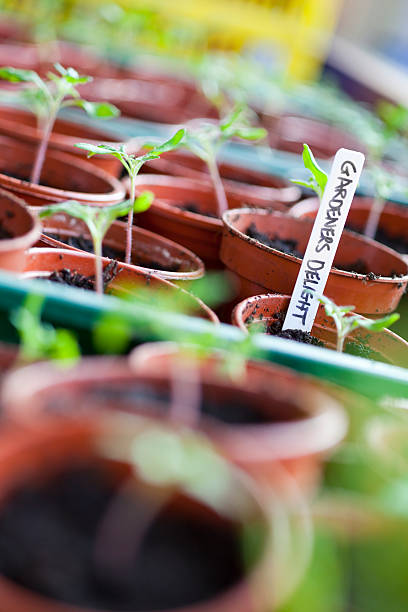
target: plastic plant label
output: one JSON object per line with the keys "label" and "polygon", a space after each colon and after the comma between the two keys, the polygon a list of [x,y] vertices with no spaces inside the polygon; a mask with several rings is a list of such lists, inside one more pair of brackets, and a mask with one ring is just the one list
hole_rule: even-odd
{"label": "plastic plant label", "polygon": [[320,205],[296,282],[282,329],[297,329],[307,332],[311,331],[319,305],[319,297],[323,294],[354,195],[364,165],[365,157],[362,153],[342,148],[336,153]]}

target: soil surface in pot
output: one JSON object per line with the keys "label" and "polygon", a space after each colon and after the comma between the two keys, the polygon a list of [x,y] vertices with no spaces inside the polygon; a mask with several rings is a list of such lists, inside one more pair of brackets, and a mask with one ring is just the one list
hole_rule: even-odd
{"label": "soil surface in pot", "polygon": [[182,210],[196,214],[198,214],[206,216],[212,218],[218,218],[218,215],[215,214],[208,211],[203,211],[199,205],[197,203],[193,202],[183,202],[185,203],[176,204],[176,206]]}
{"label": "soil surface in pot", "polygon": [[[95,276],[86,276],[79,273],[76,271],[65,268],[60,270],[56,270],[46,279],[52,282],[80,288],[91,291],[95,291]],[[103,270],[103,284],[105,289],[110,282],[115,278],[118,272],[118,262],[112,260]]]}
{"label": "soil surface in pot", "polygon": [[[263,323],[264,333],[306,344],[311,344],[316,346],[325,347],[324,342],[307,332],[300,330],[288,330],[282,331],[283,322],[285,318],[286,312],[274,313],[275,320],[269,321]],[[354,340],[346,340],[344,348],[345,353],[385,363],[391,363],[379,353],[373,350],[368,346],[362,334]],[[261,326],[263,321],[257,321]],[[250,324],[250,317],[246,322]]]}
{"label": "soil surface in pot", "polygon": [[[244,572],[241,560],[238,525],[202,517],[179,506],[177,512],[168,504],[155,515],[151,515],[153,520],[137,545],[138,515],[143,520],[151,511],[148,502],[134,491],[130,492],[118,487],[102,469],[93,465],[78,465],[49,480],[21,485],[3,504],[0,510],[0,572],[9,579],[44,596],[77,606],[116,611],[156,610],[177,608],[210,598],[230,587],[242,578]],[[103,537],[100,529],[110,507],[112,513],[111,536],[107,537],[106,521]],[[128,556],[122,554],[124,542],[131,546]],[[112,501],[120,511],[115,515],[112,511]]]}
{"label": "soil surface in pot", "polygon": [[[71,246],[90,253],[94,253],[94,250],[92,241],[82,236],[66,236],[48,232],[44,234]],[[165,264],[162,264],[156,261],[141,258],[139,259],[133,255],[131,264],[152,269],[164,271],[178,272],[180,270],[181,264],[177,262]],[[124,261],[125,259],[125,251],[117,249],[108,245],[102,245],[102,256],[113,260]]]}
{"label": "soil surface in pot", "polygon": [[[301,259],[303,258],[303,253],[297,250],[298,241],[294,240],[281,239],[277,236],[270,236],[262,232],[258,231],[254,223],[251,223],[245,232],[247,236],[254,239],[267,246],[275,249],[289,255],[292,255]],[[369,270],[364,259],[359,259],[347,265],[342,265],[342,267],[334,266],[337,269],[356,274],[366,275],[367,280],[374,280],[381,275]]]}
{"label": "soil surface in pot", "polygon": [[[14,236],[4,225],[0,220],[0,240],[9,239],[13,238]],[[10,214],[13,216],[13,213]]]}
{"label": "soil surface in pot", "polygon": [[[166,415],[169,409],[170,393],[168,380],[154,385],[145,382],[131,381],[125,381],[94,384],[80,391],[78,396],[64,389],[64,393],[51,393],[47,398],[45,408],[46,412],[61,414],[72,413],[73,408],[87,410],[95,408],[99,410],[103,408],[110,410],[117,409],[129,412],[134,412],[140,410],[145,414],[150,412]],[[276,422],[286,422],[305,418],[309,416],[299,408],[283,400],[274,399],[274,407],[273,411],[265,409],[265,397],[257,402],[252,395],[244,398],[241,387],[224,394],[216,387],[212,389],[204,385],[201,396],[200,414],[228,425],[260,425]]]}
{"label": "soil surface in pot", "polygon": [[[379,242],[391,248],[401,254],[405,254],[408,253],[408,238],[402,235],[398,236],[391,236],[385,231],[379,227],[376,232],[374,239]],[[364,232],[360,228],[356,228],[355,226],[346,224],[346,228],[359,234],[363,235]]]}

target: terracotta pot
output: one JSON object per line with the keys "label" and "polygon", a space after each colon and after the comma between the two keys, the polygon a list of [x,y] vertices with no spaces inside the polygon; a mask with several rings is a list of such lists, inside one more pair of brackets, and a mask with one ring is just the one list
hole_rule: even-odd
{"label": "terracotta pot", "polygon": [[[27,260],[23,278],[47,278],[53,271],[65,269],[74,270],[85,276],[95,276],[95,259],[93,255],[85,252],[67,249],[47,248],[33,248],[28,251]],[[128,295],[134,287],[145,285],[157,289],[167,288],[177,296],[177,292],[181,292],[191,299],[192,313],[218,324],[218,319],[214,312],[200,300],[169,281],[141,268],[121,263],[116,276],[108,285],[107,292],[119,295]],[[112,260],[103,257],[103,263],[104,269]]]}
{"label": "terracotta pot", "polygon": [[[249,325],[258,322],[267,325],[273,321],[277,320],[277,315],[286,313],[290,300],[290,296],[275,294],[266,294],[245,299],[236,306],[232,315],[232,323],[244,331],[246,331]],[[363,329],[356,329],[347,337],[352,341],[360,342],[374,353],[373,357],[401,367],[408,367],[408,342],[402,339],[398,335],[387,329],[381,332],[376,333]],[[318,310],[314,325],[310,334],[322,341],[326,347],[335,350],[337,335],[335,325],[332,319],[326,315],[324,308],[321,304]]]}
{"label": "terracotta pot", "polygon": [[9,238],[0,239],[0,269],[7,270],[14,272],[20,272],[24,269],[26,258],[26,250],[32,246],[39,238],[41,234],[41,225],[36,216],[31,213],[23,201],[7,191],[0,189],[0,227],[10,234]]}
{"label": "terracotta pot", "polygon": [[[105,143],[116,144],[120,143],[107,132],[103,131],[103,127],[99,129],[62,119],[57,119],[54,126],[49,142],[49,149],[70,154],[85,160],[115,177],[119,177],[123,166],[120,161],[114,157],[103,155],[96,155],[88,159],[85,151],[74,146],[75,143],[84,142],[95,144]],[[10,137],[23,142],[38,146],[41,140],[41,132],[37,128],[35,116],[26,111],[9,107],[0,107],[0,134]]]}
{"label": "terracotta pot", "polygon": [[101,205],[113,204],[122,201],[125,196],[125,192],[120,182],[102,170],[81,159],[51,150],[47,154],[39,186],[28,182],[35,155],[35,148],[5,137],[0,137],[0,186],[22,197],[27,204],[34,206],[39,206],[72,199],[77,201]]}
{"label": "terracotta pot", "polygon": [[[384,234],[392,240],[401,242],[400,248],[392,247],[399,252],[408,262],[408,206],[402,205],[392,202],[387,201],[385,205],[379,221],[379,225],[380,235],[376,236],[376,240],[384,243]],[[359,197],[355,197],[352,204],[347,220],[346,226],[360,233],[364,231],[373,200],[372,198]],[[305,218],[314,219],[316,215],[319,205],[319,200],[316,198],[307,198],[297,204],[291,209],[290,214],[297,218]]]}
{"label": "terracotta pot", "polygon": [[[222,221],[217,216],[217,206],[212,186],[207,180],[158,175],[141,174],[137,178],[137,191],[141,192],[147,189],[155,193],[156,198],[148,211],[137,216],[136,220],[137,224],[177,242],[196,253],[209,268],[220,268],[219,253],[222,231]],[[182,209],[178,206],[183,203],[195,205],[204,212],[208,212],[212,217]],[[230,208],[242,206],[242,199],[235,195],[228,194],[228,201]]]}
{"label": "terracotta pot", "polygon": [[[311,221],[297,219],[277,213],[271,213],[262,209],[238,209],[228,211],[223,215],[224,228],[220,256],[223,263],[240,277],[240,299],[272,291],[285,295],[291,295],[301,264],[301,259],[269,247],[247,236],[246,232],[250,224],[254,223],[258,231],[287,240],[297,241],[297,250],[304,253],[313,225]],[[357,313],[369,316],[380,316],[395,310],[403,294],[408,282],[408,266],[396,252],[376,242],[344,230],[334,262],[335,267],[349,266],[361,260],[379,277],[348,272],[332,267],[325,290],[325,295],[339,305],[353,304]]]}
{"label": "terracotta pot", "polygon": [[[227,194],[243,200],[248,199],[253,205],[271,207],[277,210],[284,210],[285,206],[293,204],[300,199],[301,191],[297,186],[292,184],[287,180],[268,173],[235,164],[221,161],[218,165],[220,174]],[[208,176],[208,169],[206,164],[196,156],[183,151],[172,151],[145,165],[147,172],[202,179]]]}
{"label": "terracotta pot", "polygon": [[[246,366],[246,374],[235,379],[228,377],[223,370],[224,359],[220,353],[201,361],[198,365],[205,405],[206,401],[223,400],[228,410],[221,416],[214,412],[201,416],[201,427],[214,441],[228,458],[257,479],[271,483],[278,488],[287,483],[281,481],[282,477],[281,468],[293,478],[302,491],[308,495],[316,489],[320,480],[322,461],[343,438],[347,428],[346,419],[340,407],[324,386],[281,366],[259,361],[249,361]],[[140,375],[149,376],[152,372],[166,380],[169,386],[172,368],[181,366],[179,346],[163,342],[140,345],[130,354],[130,366]],[[240,415],[240,404],[248,402],[254,416],[262,415],[262,422],[255,420],[251,423]]]}
{"label": "terracotta pot", "polygon": [[[201,278],[204,274],[204,264],[194,253],[172,241],[147,230],[134,226],[132,230],[133,235],[132,250],[132,261],[136,267],[140,267],[169,280],[186,281]],[[71,237],[76,238],[80,237],[91,240],[91,236],[85,224],[81,220],[68,217],[63,212],[43,220],[44,231],[38,246],[50,246],[64,249],[83,250],[78,247],[68,245],[64,240]],[[124,246],[126,242],[127,223],[116,221],[110,227],[103,242],[104,247],[109,247],[124,254]],[[59,239],[52,238],[49,234],[58,235]]]}
{"label": "terracotta pot", "polygon": [[[145,436],[152,424],[144,420],[97,419],[87,418],[72,420],[44,416],[33,425],[22,428],[8,428],[2,431],[0,449],[0,511],[6,507],[14,493],[41,486],[45,487],[48,481],[54,484],[58,476],[62,484],[64,471],[79,470],[82,466],[97,470],[118,490],[131,480],[134,510],[144,520],[155,503],[165,495],[165,489],[144,481],[124,459],[117,461],[104,458],[100,453],[103,445],[116,445],[126,457],[131,456],[130,444],[139,436]],[[265,545],[258,551],[249,569],[244,569],[244,562],[237,559],[237,569],[226,573],[218,585],[211,582],[209,599],[191,603],[186,599],[192,596],[183,592],[185,605],[167,608],[166,612],[254,612],[264,609],[265,601],[259,591],[259,573],[265,573],[272,559],[272,528],[261,493],[230,467],[225,492],[231,506],[226,518],[204,501],[199,501],[176,486],[163,503],[160,516],[173,517],[184,524],[184,537],[191,538],[189,528],[194,533],[212,532],[215,539],[217,533],[235,530],[237,538],[244,525],[256,524],[265,531]],[[1,610],[9,612],[97,612],[96,608],[71,604],[58,600],[46,591],[42,594],[0,575],[0,590]],[[165,557],[178,568],[183,568],[189,548],[181,539],[175,555],[171,544],[162,541]],[[204,565],[211,562],[211,554],[203,548],[202,537],[197,542],[195,553]],[[125,521],[123,526],[132,538],[136,527]],[[237,544],[231,536],[227,553],[230,558]],[[67,504],[65,510],[68,515],[81,511]],[[28,543],[26,554],[39,558]],[[233,505],[235,497],[241,504],[241,508]],[[128,500],[125,508],[131,510],[132,502]],[[116,568],[119,562],[112,560],[112,567]],[[58,566],[64,568],[63,556]],[[69,590],[64,597],[73,597]],[[79,578],[70,577],[73,584]],[[156,608],[145,605],[153,612]],[[71,477],[71,490],[75,486]],[[78,497],[82,497],[79,484]],[[214,540],[208,543],[215,548]],[[40,558],[37,564],[44,565]],[[72,533],[78,533],[73,526]],[[78,566],[78,572],[85,572]],[[145,570],[148,575],[148,564]]]}
{"label": "terracotta pot", "polygon": [[327,159],[333,157],[338,150],[343,147],[364,152],[366,147],[351,134],[325,122],[307,117],[295,115],[285,115],[277,116],[264,113],[261,117],[261,123],[268,131],[268,138],[270,146],[275,149],[301,154],[303,150],[303,143],[307,143],[311,148],[316,158]]}
{"label": "terracotta pot", "polygon": [[[261,481],[266,481],[281,490],[287,485],[285,477],[289,474],[303,493],[311,494],[319,482],[323,457],[344,437],[347,427],[345,417],[337,401],[320,385],[284,368],[262,362],[248,363],[248,376],[246,380],[231,380],[221,373],[220,359],[216,357],[200,364],[201,392],[204,404],[209,406],[207,414],[202,415],[197,424],[198,429],[206,433],[226,457]],[[132,353],[129,368],[124,359],[84,359],[75,369],[59,371],[44,364],[29,366],[9,376],[5,382],[3,397],[6,415],[12,420],[21,424],[50,412],[72,415],[96,411],[98,413],[117,411],[155,417],[162,422],[168,409],[168,399],[170,392],[170,373],[175,360],[175,348],[169,343],[155,343],[141,346]],[[222,415],[216,418],[214,405],[224,406]],[[246,417],[241,417],[244,404]]]}

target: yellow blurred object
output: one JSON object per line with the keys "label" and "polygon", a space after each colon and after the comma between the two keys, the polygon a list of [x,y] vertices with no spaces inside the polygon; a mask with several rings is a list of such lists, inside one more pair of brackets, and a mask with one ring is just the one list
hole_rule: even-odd
{"label": "yellow blurred object", "polygon": [[198,23],[206,29],[207,48],[213,48],[238,51],[248,44],[262,44],[274,46],[287,66],[287,75],[293,79],[308,80],[316,77],[325,58],[332,34],[337,22],[342,0],[117,0],[121,7],[131,9],[145,8],[156,11],[161,14],[170,22],[180,19]]}
{"label": "yellow blurred object", "polygon": [[[163,30],[174,28],[179,35],[174,39],[175,53],[181,55],[213,49],[232,51],[239,51],[247,46],[256,45],[272,48],[278,58],[287,69],[286,73],[290,79],[307,80],[316,78],[325,59],[330,41],[339,16],[342,0],[86,0],[11,0],[0,0],[0,4],[28,15],[43,12],[45,20],[52,13],[58,22],[68,19],[72,9],[98,12],[104,6],[117,6],[131,13],[149,11],[159,16]],[[149,32],[139,33],[139,37],[149,44]]]}

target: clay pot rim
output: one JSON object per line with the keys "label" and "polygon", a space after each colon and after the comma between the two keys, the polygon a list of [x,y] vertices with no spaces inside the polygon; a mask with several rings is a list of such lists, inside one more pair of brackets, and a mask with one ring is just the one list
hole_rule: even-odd
{"label": "clay pot rim", "polygon": [[[159,185],[165,187],[170,183],[170,187],[182,190],[199,190],[214,197],[215,201],[215,196],[211,181],[206,179],[194,179],[187,177],[183,177],[160,174],[141,174],[136,177],[136,187],[146,184],[145,189],[149,189],[150,185]],[[194,222],[202,224],[204,222],[209,226],[222,230],[222,222],[221,218],[215,218],[199,213],[184,210],[171,203],[166,202],[160,196],[155,198],[150,208],[156,207],[172,213],[176,216]],[[124,178],[124,184],[128,185],[128,179]]]}
{"label": "clay pot rim", "polygon": [[[301,375],[295,374],[309,398],[310,416],[295,421],[250,425],[232,425],[203,416],[196,430],[209,435],[215,442],[231,449],[231,459],[238,461],[257,461],[285,460],[307,455],[324,453],[341,442],[347,430],[347,419],[337,399],[312,381]],[[97,383],[109,380],[147,380],[153,383],[165,381],[167,377],[160,373],[132,370],[127,359],[125,371],[123,365],[124,359],[90,357],[81,360],[79,364],[68,370],[54,367],[50,369],[48,362],[27,365],[13,372],[5,379],[1,393],[5,414],[10,419],[21,425],[35,419],[38,413],[34,413],[30,416],[24,416],[24,405],[29,405],[29,397],[48,388],[57,388],[61,385],[86,384],[93,381]],[[229,383],[209,376],[202,379],[205,384],[228,389],[234,386]],[[143,418],[143,414],[123,412],[125,415]],[[278,366],[279,370],[287,374],[291,370]],[[67,414],[64,418],[75,419],[75,414]],[[151,417],[162,423],[162,416]],[[157,342],[153,345],[173,344]],[[30,378],[29,390],[26,383]]]}
{"label": "clay pot rim", "polygon": [[[304,214],[317,210],[319,199],[315,196],[310,196],[294,204],[288,211],[289,216],[293,216],[294,218],[303,219]],[[408,217],[408,202],[405,204],[391,200],[386,200],[385,202],[384,211],[388,213],[397,215],[403,213],[405,213]],[[354,196],[353,201],[352,210],[361,208],[365,209],[370,206],[374,198],[370,196]]]}
{"label": "clay pot rim", "polygon": [[[251,307],[253,303],[255,304],[259,302],[264,303],[278,299],[287,298],[288,304],[291,296],[289,295],[274,293],[268,293],[266,294],[260,294],[243,299],[234,307],[231,318],[239,329],[247,333],[247,327],[244,320],[244,309]],[[408,348],[408,341],[397,334],[390,329],[386,328],[380,333],[384,333],[388,336],[394,337]],[[346,315],[351,317],[357,313],[351,312]],[[367,319],[365,315],[360,315],[363,319]],[[314,348],[323,348],[318,346]],[[334,327],[332,331],[335,331]]]}
{"label": "clay pot rim", "polygon": [[[160,245],[164,248],[176,248],[191,265],[191,271],[175,272],[142,266],[130,265],[142,269],[172,281],[188,281],[198,279],[203,277],[205,273],[205,267],[203,261],[195,253],[178,243],[151,231],[135,225],[133,227],[133,233],[145,235],[148,239],[153,240],[155,244]],[[49,246],[53,246],[50,241],[54,240],[56,248],[68,250],[68,245],[59,240],[50,238],[43,230],[41,237]],[[112,225],[116,224],[121,226],[125,229],[128,225],[124,222],[118,221],[114,221]],[[55,233],[62,232],[61,228],[55,228],[51,227],[43,228],[51,231],[55,230]],[[69,250],[74,250],[80,252],[88,252],[72,246]],[[117,260],[120,265],[126,263],[120,260]]]}
{"label": "clay pot rim", "polygon": [[[154,273],[150,273],[148,269],[124,263],[120,263],[119,267],[134,273],[139,276],[155,280],[162,284],[189,295],[196,302],[198,306],[205,315],[208,321],[217,325],[221,322],[209,306],[198,297],[175,284],[170,280],[168,280]],[[27,251],[27,261],[31,256],[45,254],[59,255],[73,257],[79,260],[94,260],[95,256],[93,254],[75,250],[37,247],[33,247]],[[18,278],[33,278],[34,275],[45,271],[37,271],[33,270],[25,271]],[[113,260],[107,258],[102,258],[103,264],[107,264]],[[96,292],[94,296],[98,297]],[[72,289],[76,287],[69,287]]]}
{"label": "clay pot rim", "polygon": [[[79,198],[82,201],[88,201],[95,204],[106,205],[107,202],[112,203],[112,198],[118,202],[125,199],[125,191],[121,182],[117,179],[103,170],[81,158],[67,153],[62,153],[50,148],[47,152],[47,158],[51,158],[59,164],[70,167],[74,171],[78,169],[90,175],[93,174],[110,186],[110,191],[104,192],[84,192],[74,191],[34,184],[27,180],[19,179],[0,173],[0,178],[2,183],[2,187],[6,189],[14,189],[21,193],[27,193],[34,192],[39,195],[45,196],[49,199],[55,198],[55,201],[67,200],[70,199],[75,200]],[[13,148],[32,149],[27,143],[17,141],[5,136],[0,136],[0,140],[8,142]]]}
{"label": "clay pot rim", "polygon": [[17,197],[15,194],[4,189],[0,188],[0,198],[10,200],[15,205],[22,208],[31,221],[31,229],[24,233],[13,237],[0,240],[0,252],[24,249],[35,243],[41,235],[41,224],[37,216],[33,214],[30,209],[21,198]]}
{"label": "clay pot rim", "polygon": [[[251,244],[260,249],[286,260],[288,259],[300,266],[304,260],[293,255],[283,253],[283,252],[265,245],[254,239],[244,234],[233,225],[233,220],[229,218],[233,215],[258,214],[281,217],[297,223],[307,223],[312,226],[314,221],[307,219],[301,219],[287,214],[260,208],[241,208],[239,209],[230,209],[223,214],[223,221],[228,231],[234,234],[243,240]],[[365,242],[377,249],[383,251],[397,259],[404,264],[407,271],[404,275],[394,278],[390,276],[377,276],[369,281],[372,283],[377,283],[388,284],[403,283],[408,281],[408,264],[397,252],[374,240],[360,235],[348,230],[344,230],[345,233],[351,236],[356,240]],[[332,267],[329,274],[342,276],[359,280],[365,280],[367,275],[354,272],[345,271]]]}
{"label": "clay pot rim", "polygon": [[[40,422],[25,426],[25,428],[7,428],[2,433],[2,439],[7,443],[3,445],[2,459],[19,454],[39,445],[42,439],[46,442],[52,434],[64,428],[63,440],[65,444],[70,437],[93,440],[93,451],[88,454],[97,456],[97,438],[122,435],[126,439],[129,435],[129,427],[133,427],[137,432],[149,427],[151,420],[146,417],[128,418],[124,419],[117,415],[95,415],[89,414],[75,419],[66,419],[60,416],[42,416]],[[261,487],[243,471],[232,463],[228,462],[229,477],[240,487],[250,504],[247,509],[248,515],[260,516],[267,531],[263,550],[251,569],[246,571],[238,581],[218,593],[209,599],[202,600],[182,607],[168,608],[162,612],[210,612],[215,609],[222,610],[224,605],[232,610],[232,604],[244,600],[250,601],[252,589],[256,588],[258,572],[267,569],[274,550],[272,522],[272,515],[268,507],[268,499]],[[13,612],[21,609],[48,612],[112,612],[108,609],[90,608],[67,603],[42,594],[22,586],[10,579],[0,575],[0,593],[13,603]],[[34,472],[41,473],[45,458],[40,463],[36,462]],[[21,469],[13,465],[12,475],[21,473]],[[265,602],[270,596],[268,590],[263,595]],[[204,501],[197,501],[203,505],[212,508]],[[57,471],[62,463],[58,462]],[[239,524],[239,517],[234,520]],[[184,495],[189,496],[188,490]],[[165,426],[171,427],[170,423]],[[10,488],[9,483],[5,484]]]}
{"label": "clay pot rim", "polygon": [[[203,415],[202,426],[205,431],[230,447],[236,460],[242,461],[247,460],[258,461],[285,460],[316,453],[324,453],[341,442],[347,430],[348,422],[337,398],[329,394],[322,384],[279,364],[267,362],[250,361],[251,367],[270,376],[272,372],[293,378],[293,382],[302,385],[303,390],[308,397],[308,406],[302,408],[305,418],[293,421],[258,424],[228,424]],[[129,365],[135,372],[152,379],[163,380],[166,376],[160,373],[152,374],[142,369],[151,356],[166,354],[174,354],[178,346],[174,341],[145,343],[133,349],[129,356]],[[239,389],[239,384],[235,388],[233,383],[204,374],[202,381],[207,384]],[[222,355],[223,350],[214,350],[214,356]],[[300,407],[301,403],[291,399],[294,406]],[[325,430],[325,436],[320,435]],[[258,442],[263,442],[263,448]],[[285,438],[285,444],[281,443]]]}

